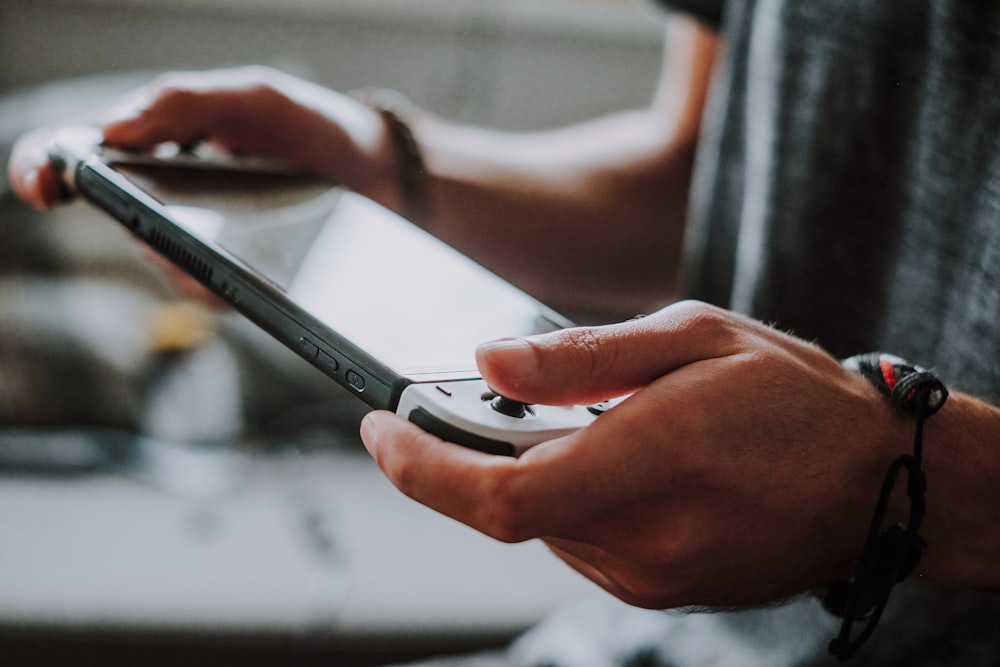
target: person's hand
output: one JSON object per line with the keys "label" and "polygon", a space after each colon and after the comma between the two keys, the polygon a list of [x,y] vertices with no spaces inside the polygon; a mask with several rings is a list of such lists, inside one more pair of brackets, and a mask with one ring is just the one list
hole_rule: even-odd
{"label": "person's hand", "polygon": [[[269,68],[253,66],[234,69],[166,74],[81,120],[102,127],[105,143],[130,150],[147,150],[167,141],[183,145],[206,140],[222,149],[237,154],[276,158],[305,168],[327,179],[392,205],[398,197],[393,151],[378,113],[348,97]],[[47,153],[55,128],[41,128],[22,137],[14,147],[8,170],[14,193],[37,209],[49,209],[70,197]],[[152,259],[181,293],[217,305],[221,302],[189,276],[152,253]]]}
{"label": "person's hand", "polygon": [[388,412],[369,413],[361,426],[364,442],[390,480],[412,498],[504,542],[541,538],[566,562],[627,603],[654,608],[751,605],[782,598],[848,576],[861,549],[881,480],[894,456],[909,450],[913,427],[897,416],[867,381],[843,370],[838,362],[819,348],[748,319],[698,303],[684,301],[646,318],[608,327],[575,329],[521,340],[499,341],[481,346],[477,357],[485,379],[499,393],[524,402],[544,404],[587,404],[618,395],[636,393],[577,433],[533,447],[518,459],[492,456],[441,441]]}
{"label": "person's hand", "polygon": [[[379,113],[350,98],[267,67],[253,66],[233,69],[166,74],[103,109],[90,113],[84,120],[102,127],[105,141],[110,145],[133,150],[146,150],[168,141],[183,145],[206,140],[233,153],[281,159],[312,171],[331,182],[346,186],[391,206],[398,196],[394,171],[397,159]],[[15,146],[8,170],[14,193],[36,208],[50,208],[66,197],[58,174],[48,159],[47,150],[54,129],[42,128],[22,137]]]}
{"label": "person's hand", "polygon": [[8,179],[15,195],[33,207],[42,210],[51,208],[68,197],[59,172],[48,158],[48,147],[52,137],[52,131],[48,129],[39,129],[20,137],[14,147],[8,165]]}

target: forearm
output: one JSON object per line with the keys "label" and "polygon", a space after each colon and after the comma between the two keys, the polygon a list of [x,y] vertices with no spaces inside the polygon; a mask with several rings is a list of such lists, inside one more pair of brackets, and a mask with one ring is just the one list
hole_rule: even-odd
{"label": "forearm", "polygon": [[[432,211],[421,222],[446,241],[556,307],[617,317],[651,311],[673,297],[695,144],[715,49],[716,35],[688,19],[669,21],[662,79],[654,103],[646,110],[628,112],[554,131],[520,134],[458,126],[421,113],[408,120],[426,165],[424,183]],[[330,181],[353,189],[399,211],[407,210],[402,176],[406,157],[384,116],[353,99],[268,68],[251,67],[211,72],[168,74],[135,92],[128,103],[116,106],[103,128],[105,142],[140,151],[168,141],[183,144],[205,139],[236,153],[281,158],[304,166]],[[23,142],[11,167],[12,181],[22,197],[40,206],[52,205],[59,197],[57,174],[47,162],[44,133]]]}
{"label": "forearm", "polygon": [[436,235],[554,306],[581,305],[619,317],[652,310],[671,296],[683,229],[694,141],[664,136],[666,129],[656,110],[623,113],[583,125],[539,135],[512,135],[501,132],[436,124],[422,133],[431,180],[431,229]]}
{"label": "forearm", "polygon": [[683,230],[691,167],[715,44],[714,36],[692,23],[677,20],[668,31],[663,80],[655,102],[647,109],[627,112],[549,132],[519,134],[455,125],[430,116],[415,121],[413,129],[425,158],[432,215],[427,224],[436,235],[554,305],[595,309],[614,316],[652,310],[673,296]]}

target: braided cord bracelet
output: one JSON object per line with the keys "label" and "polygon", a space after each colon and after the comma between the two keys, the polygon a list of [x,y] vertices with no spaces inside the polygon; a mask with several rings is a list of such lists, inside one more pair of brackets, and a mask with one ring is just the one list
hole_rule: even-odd
{"label": "braided cord bracelet", "polygon": [[[925,513],[926,478],[922,466],[924,421],[941,408],[948,396],[948,390],[932,372],[885,353],[870,353],[849,358],[843,362],[844,367],[865,377],[890,399],[896,409],[913,417],[916,423],[913,453],[899,456],[891,465],[884,479],[863,550],[852,579],[831,584],[823,597],[823,604],[827,609],[843,618],[839,634],[830,643],[828,652],[842,661],[851,658],[874,631],[882,615],[894,586],[906,578],[917,566],[926,545],[919,532]],[[910,506],[907,524],[895,524],[884,530],[882,525],[899,473],[905,469],[907,473],[907,490]],[[857,636],[852,638],[853,623],[865,619],[865,625]]]}
{"label": "braided cord bracelet", "polygon": [[351,97],[373,109],[380,115],[389,133],[389,137],[400,159],[399,185],[402,202],[402,215],[420,227],[426,227],[431,217],[430,199],[427,186],[427,176],[423,155],[410,126],[410,121],[418,112],[416,105],[404,94],[391,89],[369,88],[352,92]]}

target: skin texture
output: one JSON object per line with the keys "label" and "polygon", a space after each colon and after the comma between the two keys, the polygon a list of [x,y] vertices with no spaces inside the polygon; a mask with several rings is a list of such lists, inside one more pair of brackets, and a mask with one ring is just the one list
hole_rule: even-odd
{"label": "skin texture", "polygon": [[[530,403],[583,404],[634,392],[628,399],[576,434],[536,446],[516,460],[488,456],[440,441],[390,413],[371,413],[363,421],[362,439],[386,474],[404,493],[499,540],[513,542],[540,537],[569,564],[618,597],[634,605],[655,608],[756,605],[783,598],[850,575],[861,548],[882,479],[893,458],[912,450],[913,420],[896,413],[874,387],[815,346],[751,320],[698,302],[680,302],[644,319],[604,327],[575,329],[528,339],[497,341],[480,347],[478,359],[485,378],[500,393]],[[931,545],[919,573],[937,581],[996,588],[998,457],[980,429],[1000,433],[997,409],[958,393],[927,426],[926,471],[932,482],[924,534]],[[888,521],[906,521],[906,499],[895,497]]]}
{"label": "skin texture", "polygon": [[[235,153],[284,159],[312,170],[331,181],[345,184],[374,198],[391,199],[392,181],[384,176],[392,170],[396,156],[390,151],[378,114],[353,100],[270,68],[253,66],[227,70],[166,74],[104,109],[95,110],[77,121],[101,126],[107,144],[141,151],[167,141],[185,144],[204,139]],[[58,176],[45,154],[53,130],[44,127],[24,137],[15,145],[7,172],[16,194],[35,208],[46,209],[60,203],[63,194],[58,184]]]}
{"label": "skin texture", "polygon": [[[548,132],[520,134],[454,125],[425,112],[409,121],[425,157],[433,219],[425,222],[436,235],[554,307],[575,312],[581,308],[611,320],[653,310],[674,298],[689,178],[709,73],[715,52],[715,36],[689,21],[670,24],[664,83],[651,106]],[[281,159],[301,165],[333,183],[343,185],[399,212],[403,209],[398,183],[402,160],[379,114],[353,99],[263,66],[229,70],[166,74],[119,101],[80,120],[102,126],[107,143],[129,149],[146,149],[164,141],[206,140],[234,152]],[[17,195],[38,209],[50,208],[61,201],[59,181],[44,152],[52,131],[42,128],[16,144],[9,167],[10,180]],[[608,220],[631,233],[607,235]]]}
{"label": "skin texture", "polygon": [[[361,424],[364,443],[387,475],[404,493],[501,541],[541,538],[567,563],[627,603],[649,607],[754,605],[798,593],[852,573],[883,476],[893,458],[911,449],[913,424],[892,409],[868,382],[845,371],[827,353],[793,336],[705,304],[673,301],[691,165],[718,39],[695,23],[678,19],[670,23],[663,79],[651,106],[548,132],[517,134],[459,126],[425,113],[410,120],[425,159],[433,219],[422,222],[443,239],[557,307],[593,309],[612,319],[651,311],[648,317],[521,340],[486,342],[476,355],[484,378],[497,390],[513,399],[542,404],[585,404],[620,395],[631,396],[585,430],[539,445],[518,459],[490,456],[436,439],[389,412],[370,413]],[[349,98],[267,68],[169,74],[91,117],[111,144],[140,149],[165,141],[207,140],[231,151],[290,160],[397,210],[403,208],[398,184],[401,159],[379,114]],[[944,583],[1000,589],[1000,410],[984,402],[954,391],[947,405],[927,423],[925,468],[931,483],[924,534],[930,546],[917,574]],[[50,132],[42,128],[17,144],[8,171],[17,195],[38,208],[54,207],[65,195],[44,154]],[[893,521],[905,518],[905,504],[896,497],[889,515]]]}
{"label": "skin texture", "polygon": [[[874,503],[872,493],[856,494],[856,489],[875,489],[895,452],[906,450],[908,433],[864,380],[840,370],[839,364],[820,349],[754,322],[699,303],[682,302],[641,320],[603,327],[578,329],[537,338],[485,344],[479,351],[479,363],[489,384],[505,395],[532,403],[575,404],[635,392],[632,396],[577,434],[535,447],[516,460],[499,460],[438,442],[390,414],[368,415],[361,430],[365,443],[393,482],[419,501],[505,542],[542,537],[562,559],[612,593],[631,604],[661,609],[689,605],[752,605],[787,596],[847,574],[864,540],[865,520],[845,522],[843,515],[865,517]],[[843,426],[862,419],[874,430],[865,434]],[[823,553],[822,562],[804,562],[801,553]],[[870,438],[887,444],[883,451],[872,448]]]}

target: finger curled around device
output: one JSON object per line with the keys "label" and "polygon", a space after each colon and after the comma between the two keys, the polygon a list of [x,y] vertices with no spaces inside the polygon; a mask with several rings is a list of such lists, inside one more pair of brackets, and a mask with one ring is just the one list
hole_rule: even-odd
{"label": "finger curled around device", "polygon": [[8,167],[8,176],[15,194],[36,209],[45,210],[72,199],[72,192],[67,188],[57,167],[50,159],[48,150],[49,140],[48,135],[40,132],[25,137],[16,145]]}

